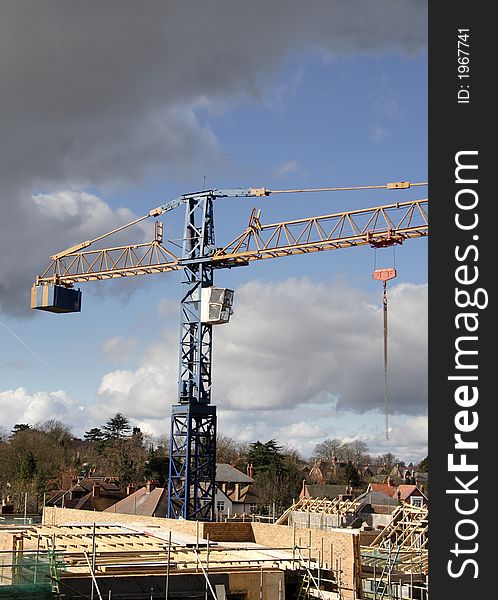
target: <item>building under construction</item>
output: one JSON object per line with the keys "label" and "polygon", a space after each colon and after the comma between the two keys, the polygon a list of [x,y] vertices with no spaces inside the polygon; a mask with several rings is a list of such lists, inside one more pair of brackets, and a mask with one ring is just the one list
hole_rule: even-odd
{"label": "building under construction", "polygon": [[359,528],[332,526],[328,519],[334,516],[342,520],[354,514],[353,502],[305,500],[293,506],[274,524],[255,522],[205,522],[45,507],[42,524],[0,528],[0,598],[79,598],[106,599],[206,598],[218,600],[288,600],[314,597],[333,600],[427,598],[427,510],[401,506],[394,511],[388,525],[381,532],[363,531]]}

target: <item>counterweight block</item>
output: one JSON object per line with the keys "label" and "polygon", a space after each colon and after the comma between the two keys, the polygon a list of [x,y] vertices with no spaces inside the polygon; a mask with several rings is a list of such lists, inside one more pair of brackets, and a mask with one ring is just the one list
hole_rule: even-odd
{"label": "counterweight block", "polygon": [[45,284],[43,285],[34,285],[31,290],[31,308],[57,313],[81,312],[81,291],[78,289],[70,288],[55,284]]}

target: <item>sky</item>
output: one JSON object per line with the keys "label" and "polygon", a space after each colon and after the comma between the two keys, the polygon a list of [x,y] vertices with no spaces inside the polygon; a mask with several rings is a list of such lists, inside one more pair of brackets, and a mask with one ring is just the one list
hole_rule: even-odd
{"label": "sky", "polygon": [[[51,254],[115,228],[184,193],[207,188],[260,187],[275,189],[378,185],[393,181],[427,182],[427,4],[419,0],[333,1],[256,0],[246,3],[223,0],[182,2],[110,0],[104,2],[3,0],[0,9],[0,123],[0,427],[58,419],[70,425],[78,437],[120,411],[144,431],[156,436],[168,433],[171,405],[177,403],[180,274],[172,273],[115,281],[82,284],[82,312],[62,316],[29,309],[30,286],[49,264]],[[216,284],[235,289],[234,313],[229,324],[214,329],[213,403],[217,406],[219,432],[242,442],[275,440],[308,456],[324,438],[363,439],[373,455],[390,452],[409,463],[427,456],[427,239],[414,239],[394,249],[357,248],[270,260],[216,273]],[[402,191],[375,190],[215,200],[216,245],[225,245],[246,228],[252,207],[262,208],[261,222],[269,223],[427,197],[426,186]],[[389,284],[389,439],[385,440],[381,285],[372,279],[373,269],[395,265],[399,276]],[[184,214],[181,207],[163,217],[165,238],[179,242]],[[149,220],[118,238],[124,244],[153,238],[153,223]]]}

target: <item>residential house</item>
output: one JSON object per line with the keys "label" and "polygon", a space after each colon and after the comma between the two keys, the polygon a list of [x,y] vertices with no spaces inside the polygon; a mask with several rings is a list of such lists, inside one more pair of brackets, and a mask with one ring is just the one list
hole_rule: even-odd
{"label": "residential house", "polygon": [[247,515],[257,513],[262,502],[257,490],[255,489],[253,476],[254,470],[252,465],[247,465],[247,473],[245,474],[231,465],[220,463],[216,465],[216,479],[217,489],[215,498],[216,506],[216,512],[219,518],[228,517],[235,515]]}
{"label": "residential house", "polygon": [[367,492],[381,492],[402,503],[407,503],[416,506],[421,507],[428,504],[428,498],[424,491],[416,485],[410,484],[406,484],[394,485],[390,476],[385,483],[377,483],[373,482],[368,485]]}
{"label": "residential house", "polygon": [[69,488],[56,491],[49,499],[45,501],[45,506],[55,506],[85,510],[93,510],[102,511],[111,506],[123,498],[126,494],[119,486],[117,480],[106,477],[90,477],[79,479],[74,477]]}

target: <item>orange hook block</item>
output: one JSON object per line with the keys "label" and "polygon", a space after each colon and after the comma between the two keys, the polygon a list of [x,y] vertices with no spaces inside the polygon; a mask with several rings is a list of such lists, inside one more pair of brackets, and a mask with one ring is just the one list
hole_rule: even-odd
{"label": "orange hook block", "polygon": [[382,269],[376,269],[373,273],[373,279],[375,280],[384,281],[384,282],[392,279],[396,277],[397,273],[395,268],[384,268]]}

